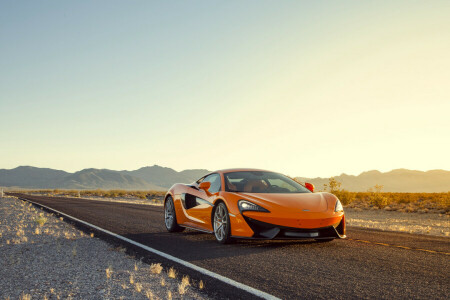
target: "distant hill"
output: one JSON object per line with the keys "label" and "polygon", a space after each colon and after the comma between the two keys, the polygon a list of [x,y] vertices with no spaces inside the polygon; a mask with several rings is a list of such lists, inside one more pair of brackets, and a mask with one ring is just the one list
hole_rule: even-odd
{"label": "distant hill", "polygon": [[22,166],[12,169],[0,169],[0,186],[37,189],[119,189],[140,190],[166,190],[175,183],[190,183],[198,179],[209,172],[208,170],[186,170],[179,172],[169,168],[156,166],[146,167],[133,171],[117,171],[105,169],[86,169],[73,173],[57,170],[45,168],[39,168],[28,166]]}
{"label": "distant hill", "polygon": [[134,171],[119,171],[123,174],[126,174],[132,176],[137,177],[162,187],[168,188],[175,183],[190,183],[195,181],[204,175],[208,174],[210,171],[203,169],[186,170],[178,172],[170,168],[155,165],[150,167],[144,167]]}
{"label": "distant hill", "polygon": [[48,183],[56,182],[60,179],[70,174],[70,173],[64,171],[51,169],[47,168],[39,168],[27,166],[21,166],[14,169],[6,170],[8,169],[0,169],[0,186],[7,186],[30,187],[50,187]]}
{"label": "distant hill", "polygon": [[[450,191],[450,171],[441,170],[421,171],[402,169],[397,169],[385,173],[375,170],[364,172],[357,176],[344,174],[333,177],[338,181],[342,183],[341,188],[351,191],[366,191],[370,188],[378,184],[384,186],[383,191],[388,192],[446,192]],[[305,181],[315,184],[317,190],[323,189],[323,184],[328,183],[329,178],[311,178],[297,177],[298,180]]]}
{"label": "distant hill", "polygon": [[150,190],[162,190],[162,188],[150,182],[145,181],[145,180],[118,172],[105,169],[86,169],[69,175],[62,178],[61,180],[56,182],[56,187],[64,189],[119,189]]}

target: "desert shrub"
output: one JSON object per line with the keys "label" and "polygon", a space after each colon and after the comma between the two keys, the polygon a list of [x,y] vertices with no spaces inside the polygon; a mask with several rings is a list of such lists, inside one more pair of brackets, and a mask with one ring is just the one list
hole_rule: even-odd
{"label": "desert shrub", "polygon": [[134,191],[136,192],[132,192],[132,196],[134,196],[140,199],[146,199],[147,197],[147,192],[143,191]]}
{"label": "desert shrub", "polygon": [[80,191],[76,190],[68,190],[64,192],[64,194],[75,197],[79,197],[80,195]]}
{"label": "desert shrub", "polygon": [[394,206],[395,210],[403,207],[407,210],[416,211],[420,209],[435,209],[450,213],[450,192],[444,193],[411,193],[389,192],[383,192],[383,185],[377,185],[365,192],[351,192],[341,188],[341,183],[333,178],[330,178],[329,183],[323,185],[323,190],[331,193],[337,196],[341,201],[343,205],[360,206],[361,204],[366,207],[371,207],[384,208],[388,206]]}
{"label": "desert shrub", "polygon": [[[54,192],[54,190],[43,190],[40,192],[44,193],[49,194]],[[38,190],[37,192],[39,192]]]}
{"label": "desert shrub", "polygon": [[374,206],[379,208],[383,208],[387,206],[392,202],[392,198],[386,197],[382,192],[383,186],[381,185],[375,185],[374,187],[368,190],[369,195],[368,196],[368,201]]}
{"label": "desert shrub", "polygon": [[119,197],[119,194],[120,192],[116,190],[109,190],[111,191],[106,191],[102,194],[106,197],[112,198]]}
{"label": "desert shrub", "polygon": [[98,197],[104,196],[104,191],[100,190],[101,189],[97,189],[95,190],[87,190],[83,191],[82,195],[93,196],[100,196]]}
{"label": "desert shrub", "polygon": [[436,203],[443,208],[450,209],[450,192],[446,192],[448,193],[442,193],[437,196],[437,198]]}
{"label": "desert shrub", "polygon": [[[358,200],[362,202],[366,202],[378,207],[384,207],[383,204],[390,205],[394,205],[402,207],[408,207],[413,206],[419,208],[437,209],[441,210],[450,211],[450,193],[397,193],[376,191],[372,190],[367,192],[362,192],[356,193]],[[383,199],[383,197],[387,198],[387,202]]]}
{"label": "desert shrub", "polygon": [[324,190],[329,192],[333,194],[337,197],[338,197],[341,202],[343,205],[347,205],[354,201],[355,199],[355,194],[357,193],[347,191],[347,190],[339,188],[341,187],[341,183],[339,182],[334,178],[330,178],[328,184],[324,184]]}
{"label": "desert shrub", "polygon": [[342,190],[336,191],[334,193],[340,200],[343,205],[347,205],[351,203],[355,200],[356,197],[354,192],[350,192],[344,189],[340,189]]}
{"label": "desert shrub", "polygon": [[331,193],[335,193],[335,192],[340,190],[341,185],[342,184],[335,179],[336,178],[331,177],[328,184],[324,184],[324,187],[323,187],[325,191],[329,191]]}

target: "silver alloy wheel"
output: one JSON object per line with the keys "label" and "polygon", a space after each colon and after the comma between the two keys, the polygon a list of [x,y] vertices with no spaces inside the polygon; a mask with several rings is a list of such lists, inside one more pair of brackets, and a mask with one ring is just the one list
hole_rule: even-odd
{"label": "silver alloy wheel", "polygon": [[228,222],[228,217],[224,207],[223,204],[219,204],[216,209],[215,211],[214,218],[214,231],[216,238],[220,241],[221,241],[226,237]]}
{"label": "silver alloy wheel", "polygon": [[174,214],[173,203],[172,199],[168,199],[166,202],[165,209],[165,224],[167,229],[171,229],[173,225],[174,218]]}

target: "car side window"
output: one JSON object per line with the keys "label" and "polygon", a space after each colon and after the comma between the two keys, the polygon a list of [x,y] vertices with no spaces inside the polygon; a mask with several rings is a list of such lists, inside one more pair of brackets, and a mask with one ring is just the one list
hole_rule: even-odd
{"label": "car side window", "polygon": [[211,185],[208,191],[212,194],[219,192],[221,188],[221,179],[219,174],[212,174],[210,175],[209,175],[202,180],[202,182],[210,182],[211,184]]}
{"label": "car side window", "polygon": [[196,181],[197,184],[199,184],[204,180],[206,176],[203,177]]}

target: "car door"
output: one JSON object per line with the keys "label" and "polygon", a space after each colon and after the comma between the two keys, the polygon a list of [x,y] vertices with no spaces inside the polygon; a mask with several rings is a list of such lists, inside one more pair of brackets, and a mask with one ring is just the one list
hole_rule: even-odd
{"label": "car door", "polygon": [[[188,216],[190,225],[199,228],[210,231],[212,230],[211,221],[211,215],[214,201],[217,196],[221,188],[221,178],[219,174],[215,173],[207,176],[197,181],[196,185],[186,193],[181,194],[181,200],[187,216]],[[211,185],[207,193],[203,190],[196,187],[202,182],[210,182]]]}

